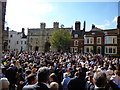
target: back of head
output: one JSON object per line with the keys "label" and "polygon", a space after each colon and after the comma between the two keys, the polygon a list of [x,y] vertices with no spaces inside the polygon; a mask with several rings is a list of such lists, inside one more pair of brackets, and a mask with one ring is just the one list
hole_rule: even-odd
{"label": "back of head", "polygon": [[66,73],[68,72],[64,73],[64,78],[67,78],[68,77],[68,73]]}
{"label": "back of head", "polygon": [[51,73],[49,79],[51,83],[53,81],[58,82],[57,75],[56,77],[55,73]]}
{"label": "back of head", "polygon": [[120,75],[120,71],[119,70],[115,70],[114,73],[116,75]]}
{"label": "back of head", "polygon": [[57,82],[51,82],[50,85],[50,90],[59,90],[59,86]]}
{"label": "back of head", "polygon": [[35,84],[37,80],[36,79],[36,75],[32,73],[30,74],[29,74],[27,78],[28,84]]}
{"label": "back of head", "polygon": [[41,67],[40,69],[39,67],[38,74],[38,80],[39,84],[41,82],[47,82],[49,79],[50,72],[49,68],[45,67]]}
{"label": "back of head", "polygon": [[95,72],[93,79],[94,80],[94,84],[98,87],[105,87],[107,83],[107,78],[105,73],[103,72]]}
{"label": "back of head", "polygon": [[2,89],[0,90],[9,90],[9,82],[7,78],[1,78],[0,81],[2,85]]}

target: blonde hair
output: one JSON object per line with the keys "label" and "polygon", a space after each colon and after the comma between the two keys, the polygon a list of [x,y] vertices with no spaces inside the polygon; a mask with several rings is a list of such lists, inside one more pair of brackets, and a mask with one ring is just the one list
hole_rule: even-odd
{"label": "blonde hair", "polygon": [[56,82],[51,82],[50,85],[50,90],[59,90],[59,84]]}

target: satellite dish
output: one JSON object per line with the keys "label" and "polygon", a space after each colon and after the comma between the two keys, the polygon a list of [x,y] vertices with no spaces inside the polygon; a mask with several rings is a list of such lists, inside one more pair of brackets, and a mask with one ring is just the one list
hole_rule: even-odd
{"label": "satellite dish", "polygon": [[61,28],[64,28],[64,26],[65,25],[61,24]]}

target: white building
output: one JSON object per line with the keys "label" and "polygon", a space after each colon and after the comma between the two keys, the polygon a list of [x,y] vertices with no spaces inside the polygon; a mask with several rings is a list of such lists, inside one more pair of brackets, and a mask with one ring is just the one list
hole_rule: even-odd
{"label": "white building", "polygon": [[27,38],[24,33],[24,31],[22,28],[22,32],[18,32],[11,30],[13,31],[9,31],[9,37],[8,46],[9,50],[15,50],[22,51],[26,51],[27,49]]}

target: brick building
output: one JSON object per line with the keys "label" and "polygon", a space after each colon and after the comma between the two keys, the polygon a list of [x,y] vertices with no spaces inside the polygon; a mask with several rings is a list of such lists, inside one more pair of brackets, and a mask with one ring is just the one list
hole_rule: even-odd
{"label": "brick building", "polygon": [[82,31],[80,27],[81,23],[77,21],[76,23],[75,21],[75,30],[72,30],[72,37],[71,50],[69,51],[73,52],[86,53],[104,54],[109,54],[113,55],[114,54],[119,54],[120,56],[120,17],[119,15],[117,22],[117,28],[115,29],[105,29],[105,30],[95,27],[95,25],[92,25],[92,27],[90,31],[85,31],[85,21],[84,24]]}
{"label": "brick building", "polygon": [[70,51],[73,52],[78,52],[83,53],[83,52],[84,46],[83,48],[84,42],[84,38],[83,38],[85,31],[85,20],[84,23],[84,27],[82,31],[81,28],[81,22],[77,21],[75,23],[75,30],[72,30],[72,37]]}
{"label": "brick building", "polygon": [[96,27],[94,26],[96,25],[92,25],[92,29],[88,32],[85,32],[84,37],[84,53],[93,53],[97,54],[95,53],[100,54],[112,54],[110,55],[115,54],[119,54],[120,56],[120,15],[118,18],[117,24],[117,28],[115,29],[109,29],[103,30]]}

